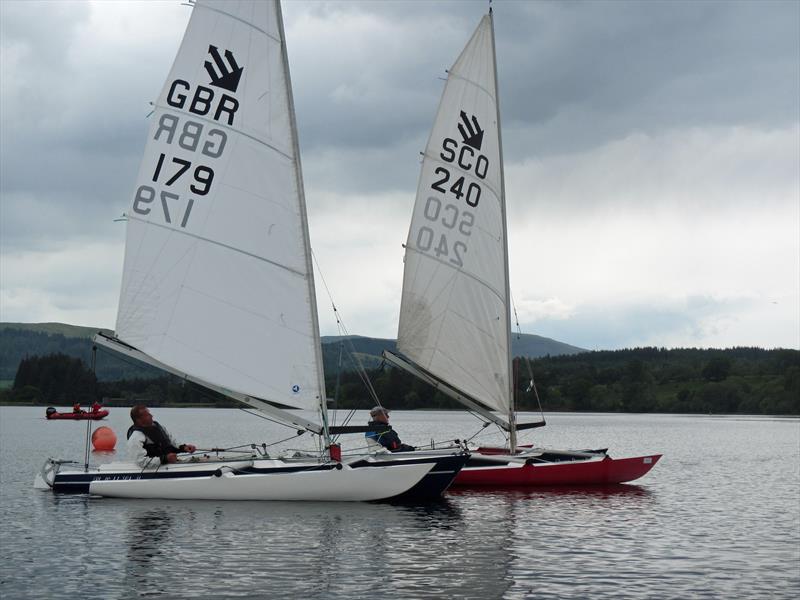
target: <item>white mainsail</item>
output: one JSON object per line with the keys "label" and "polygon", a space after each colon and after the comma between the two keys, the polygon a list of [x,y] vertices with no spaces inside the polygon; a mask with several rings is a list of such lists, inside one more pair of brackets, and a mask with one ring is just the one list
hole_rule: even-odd
{"label": "white mainsail", "polygon": [[404,276],[397,349],[417,365],[491,409],[512,415],[506,225],[503,185],[503,175],[492,17],[485,15],[470,40],[450,70],[424,156],[413,215],[406,247]]}
{"label": "white mainsail", "polygon": [[233,0],[197,0],[183,42],[156,105],[128,219],[124,269],[116,329],[117,337],[158,361],[220,388],[298,408],[319,410],[324,391],[312,270],[293,105],[278,1]]}

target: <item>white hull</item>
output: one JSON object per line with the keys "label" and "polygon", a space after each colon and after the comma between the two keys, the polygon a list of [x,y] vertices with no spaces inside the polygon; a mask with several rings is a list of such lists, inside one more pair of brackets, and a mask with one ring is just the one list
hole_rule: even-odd
{"label": "white hull", "polygon": [[453,479],[468,457],[464,454],[444,453],[437,456],[421,456],[410,453],[404,456],[359,456],[345,459],[342,463],[324,462],[313,459],[257,459],[208,461],[174,464],[142,469],[131,463],[112,463],[85,471],[62,469],[49,460],[43,470],[44,482],[58,492],[88,493],[106,497],[148,499],[211,500],[314,501],[374,501],[395,498],[407,493],[438,496]]}
{"label": "white hull", "polygon": [[[342,469],[318,470],[303,472],[269,472],[249,474],[237,474],[229,465],[221,466],[221,476],[212,475],[199,477],[150,480],[95,480],[90,485],[90,493],[102,496],[124,498],[290,501],[372,501],[399,495],[414,486],[431,470],[433,463],[425,463],[386,467],[354,468],[342,464]],[[257,468],[267,468],[286,465],[276,465],[279,461],[254,461],[253,466]],[[319,466],[315,463],[309,468]]]}

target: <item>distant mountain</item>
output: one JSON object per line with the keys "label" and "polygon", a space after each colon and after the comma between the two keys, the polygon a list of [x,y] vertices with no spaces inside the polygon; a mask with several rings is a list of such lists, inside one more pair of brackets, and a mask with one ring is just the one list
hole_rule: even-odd
{"label": "distant mountain", "polygon": [[[110,332],[105,329],[57,323],[8,323],[0,323],[0,381],[13,379],[20,361],[27,356],[61,353],[80,358],[89,365],[91,354],[91,338],[98,331]],[[323,359],[326,375],[333,375],[340,370],[345,371],[356,371],[359,365],[366,369],[376,368],[381,362],[381,354],[384,349],[396,351],[395,339],[375,338],[354,335],[350,336],[322,336]],[[529,334],[512,335],[513,356],[527,356],[533,358],[577,354],[586,350],[547,338]],[[158,371],[122,359],[115,353],[103,350],[98,356],[97,373],[100,380],[113,380],[127,378],[145,378],[157,376]]]}
{"label": "distant mountain", "polygon": [[512,352],[515,357],[521,357],[538,358],[548,356],[554,356],[571,355],[586,352],[589,350],[571,345],[548,338],[532,334],[512,334]]}
{"label": "distant mountain", "polygon": [[[531,334],[512,334],[512,351],[515,356],[527,356],[531,358],[536,358],[546,356],[570,355],[589,351],[582,348],[563,343],[549,338]],[[396,351],[396,340],[384,338],[374,338],[355,335],[351,336],[322,336],[322,345],[335,344],[343,340],[354,347],[357,352],[367,354],[379,356],[384,349]]]}

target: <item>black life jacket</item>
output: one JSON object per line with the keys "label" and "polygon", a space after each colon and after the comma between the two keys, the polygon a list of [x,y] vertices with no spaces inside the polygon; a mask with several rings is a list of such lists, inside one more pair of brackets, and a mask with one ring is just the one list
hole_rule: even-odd
{"label": "black life jacket", "polygon": [[142,432],[146,437],[143,447],[149,457],[158,457],[164,459],[161,463],[166,462],[166,455],[170,453],[177,453],[182,450],[173,446],[169,436],[164,429],[159,423],[154,421],[152,426],[148,427],[141,427],[134,424],[127,430],[127,439],[129,439],[134,431]]}

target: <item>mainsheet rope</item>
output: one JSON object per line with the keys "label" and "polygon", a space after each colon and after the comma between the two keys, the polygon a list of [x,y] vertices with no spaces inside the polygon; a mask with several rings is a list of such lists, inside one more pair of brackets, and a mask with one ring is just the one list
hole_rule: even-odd
{"label": "mainsheet rope", "polygon": [[[352,364],[356,367],[356,372],[364,385],[372,401],[378,406],[382,405],[366,370],[356,351],[349,332],[338,309],[333,299],[332,294],[324,276],[322,269],[316,256],[312,248],[312,257],[318,273],[331,305],[341,337],[340,342],[340,347],[347,343],[348,354]],[[344,418],[343,425],[347,425],[355,414],[355,409],[351,409]],[[341,355],[340,357],[339,369],[341,370]],[[338,390],[338,378],[337,380],[337,392]]]}
{"label": "mainsheet rope", "polygon": [[[533,391],[537,402],[541,418],[544,422],[545,419],[539,395],[536,386],[531,363],[529,358],[526,354],[524,357],[530,379],[530,385],[526,391]],[[522,334],[517,311],[513,296],[513,294],[509,290],[517,331],[517,340],[521,339]]]}

